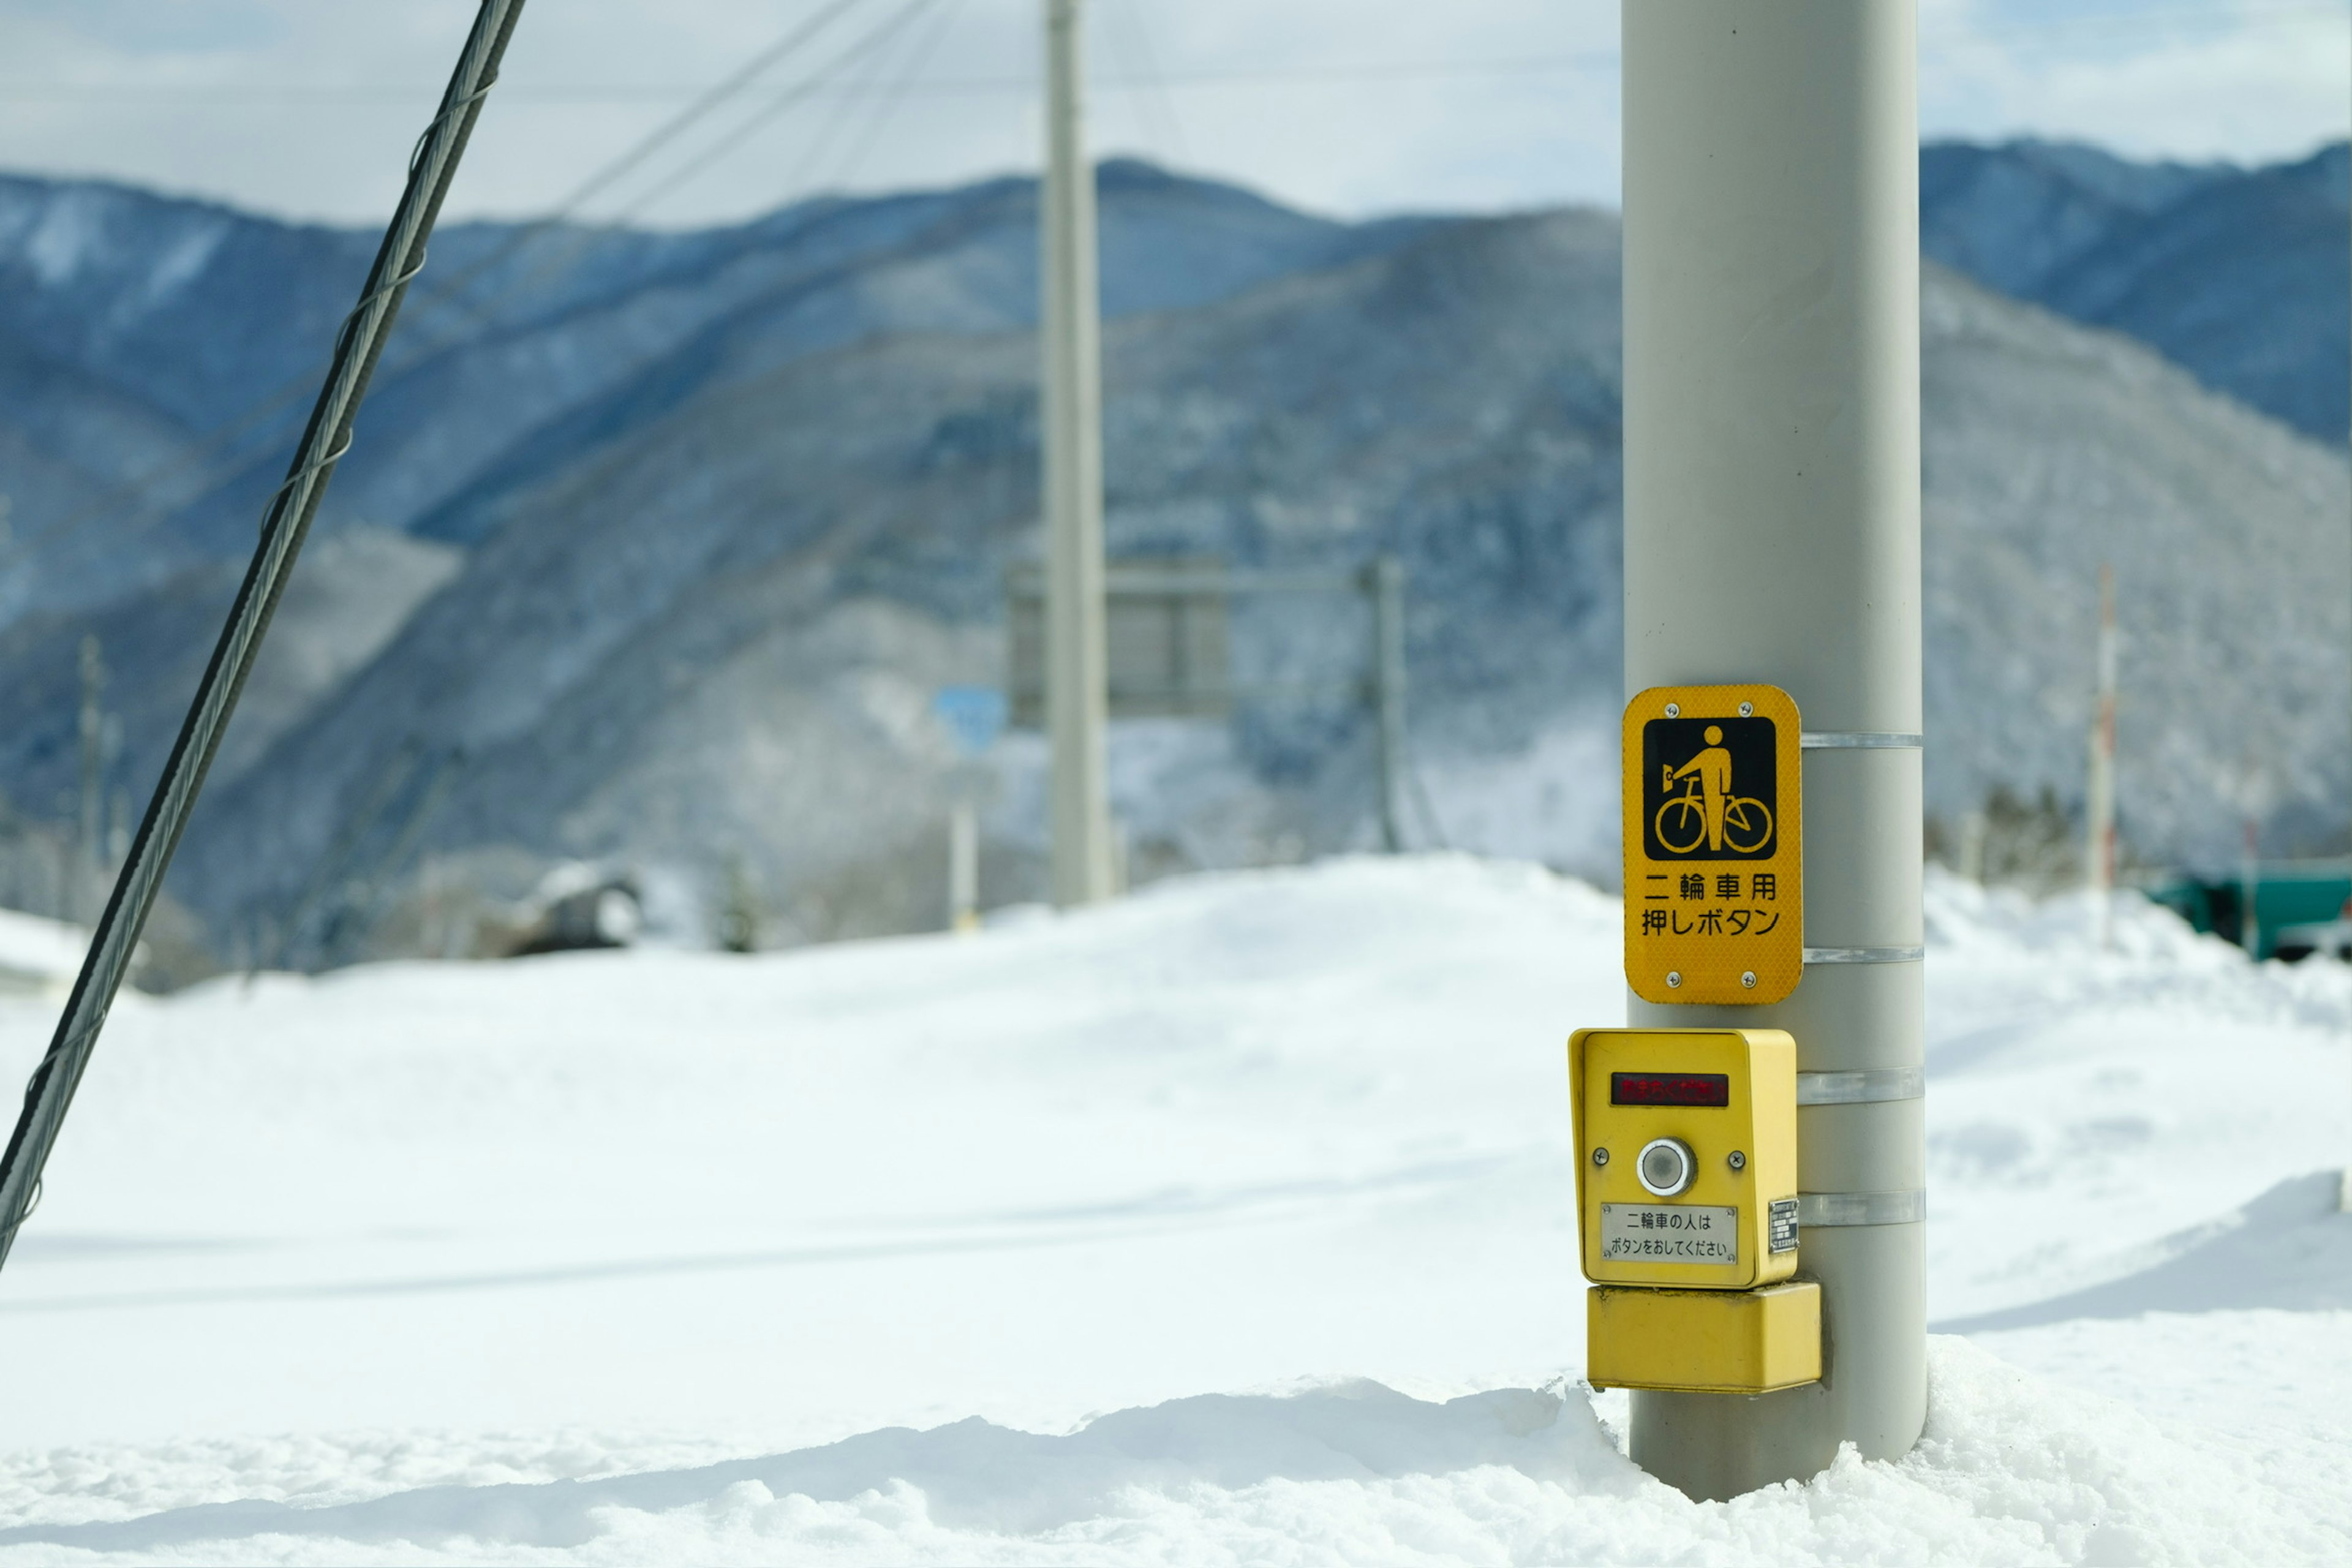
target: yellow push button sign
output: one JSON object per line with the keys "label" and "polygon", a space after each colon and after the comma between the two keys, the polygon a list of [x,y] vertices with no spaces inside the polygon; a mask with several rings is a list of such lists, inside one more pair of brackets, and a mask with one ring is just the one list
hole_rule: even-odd
{"label": "yellow push button sign", "polygon": [[1795,1045],[1784,1031],[1756,1029],[1586,1029],[1571,1036],[1569,1056],[1584,1273],[1595,1283],[1742,1291],[1789,1278],[1797,1262]]}
{"label": "yellow push button sign", "polygon": [[1753,1394],[1814,1381],[1822,1374],[1821,1302],[1818,1284],[1790,1279],[1798,1263],[1795,1041],[1784,1031],[1760,1029],[1621,1029],[1577,1030],[1568,1046],[1582,1260],[1589,1279],[1587,1376],[1593,1385]]}
{"label": "yellow push button sign", "polygon": [[1800,717],[1794,700],[1776,686],[1750,685],[1652,688],[1634,698],[1625,710],[1622,740],[1626,975],[1641,998],[1655,1003],[1760,1004],[1782,1000],[1797,987],[1803,972]]}

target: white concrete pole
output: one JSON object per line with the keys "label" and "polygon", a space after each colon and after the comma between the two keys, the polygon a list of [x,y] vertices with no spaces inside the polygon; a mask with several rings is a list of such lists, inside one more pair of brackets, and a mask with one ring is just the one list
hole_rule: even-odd
{"label": "white concrete pole", "polygon": [[[2340,1211],[2352,1215],[2352,1161],[2348,1161],[2340,1174],[2338,1202]],[[2347,899],[2347,910],[2352,910],[2352,899]],[[2347,421],[2347,435],[2352,435],[2352,421]],[[2352,847],[2347,847],[2347,855],[2352,857]],[[2348,149],[2352,149],[2352,143],[2347,143]],[[2347,343],[2347,348],[2352,348],[2352,343]]]}
{"label": "white concrete pole", "polygon": [[2115,795],[2116,718],[2118,658],[2112,567],[2103,564],[2099,580],[2099,619],[2096,644],[2096,700],[2089,740],[2089,766],[2086,795],[2086,832],[2085,857],[2087,882],[2094,902],[2096,941],[2103,949],[2112,944],[2112,895],[2116,867]]}
{"label": "white concrete pole", "polygon": [[1107,704],[1099,345],[1094,172],[1084,145],[1081,0],[1045,0],[1046,168],[1041,203],[1044,481],[1047,563],[1045,615],[1046,713],[1051,749],[1051,860],[1053,897],[1058,907],[1078,906],[1111,896],[1113,880],[1105,747]]}
{"label": "white concrete pole", "polygon": [[1893,1458],[1914,1446],[1925,1415],[1922,827],[1921,731],[1916,155],[1914,0],[1624,0],[1623,34],[1626,691],[1675,683],[1772,681],[1795,696],[1809,736],[1802,780],[1807,973],[1789,1001],[1766,1006],[1628,1005],[1633,1024],[1786,1027],[1800,1050],[1801,1271],[1823,1288],[1826,1369],[1820,1384],[1758,1397],[1635,1392],[1631,1453],[1643,1467],[1694,1496],[1720,1498],[1821,1470],[1849,1440],[1868,1458]]}
{"label": "white concrete pole", "polygon": [[959,801],[951,808],[950,818],[949,930],[961,934],[978,930],[978,836],[975,812],[970,803]]}
{"label": "white concrete pole", "polygon": [[1403,616],[1404,573],[1402,562],[1392,554],[1382,554],[1370,568],[1375,631],[1374,678],[1381,825],[1384,849],[1392,855],[1406,849],[1403,824],[1403,788],[1406,773],[1406,668]]}
{"label": "white concrete pole", "polygon": [[2254,809],[2250,805],[2242,824],[2242,843],[2240,872],[2241,934],[2242,948],[2250,957],[2259,959],[2261,953],[2262,931],[2258,906],[2260,881],[2260,837],[2259,819]]}
{"label": "white concrete pole", "polygon": [[106,671],[100,641],[95,635],[85,634],[79,646],[79,704],[78,723],[79,781],[76,834],[74,899],[75,918],[96,919],[96,909],[84,910],[97,897],[105,873],[103,813],[105,716],[102,707]]}

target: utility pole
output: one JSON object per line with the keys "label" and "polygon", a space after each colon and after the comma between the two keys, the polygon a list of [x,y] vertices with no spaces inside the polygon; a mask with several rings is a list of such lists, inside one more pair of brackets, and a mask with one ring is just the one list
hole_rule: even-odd
{"label": "utility pole", "polygon": [[86,634],[80,642],[79,735],[79,787],[72,902],[78,919],[105,874],[104,775],[106,762],[106,725],[102,703],[106,677],[100,641],[94,634]]}
{"label": "utility pole", "polygon": [[1046,714],[1051,752],[1051,869],[1054,901],[1066,909],[1111,897],[1114,874],[1108,795],[1106,746],[1108,696],[1104,565],[1099,334],[1094,171],[1086,153],[1081,81],[1083,64],[1082,0],[1045,0],[1046,166],[1041,203],[1044,485],[1047,561],[1045,607]]}
{"label": "utility pole", "polygon": [[2262,955],[2262,931],[2258,904],[2261,880],[2259,817],[2250,805],[2242,824],[2241,865],[2240,868],[2241,945],[2250,958],[2258,962]]}
{"label": "utility pole", "polygon": [[2102,564],[2099,580],[2099,621],[2096,643],[2096,704],[2089,737],[2089,768],[2086,795],[2086,869],[2088,885],[2094,903],[2096,937],[2102,951],[2112,945],[2112,894],[2116,870],[2115,773],[2117,649],[2112,565]]}
{"label": "utility pole", "polygon": [[1787,1001],[1753,1006],[1627,1003],[1633,1026],[1785,1028],[1797,1041],[1801,1273],[1819,1280],[1826,1334],[1822,1381],[1755,1397],[1635,1390],[1630,1447],[1635,1463],[1696,1498],[1723,1498],[1822,1470],[1848,1441],[1867,1459],[1892,1459],[1913,1447],[1925,1416],[1919,336],[1915,6],[1911,0],[1623,0],[1625,691],[1684,683],[1770,682],[1792,694],[1803,717],[1804,978]]}
{"label": "utility pole", "polygon": [[1406,847],[1403,826],[1403,788],[1406,773],[1405,687],[1406,678],[1403,618],[1404,573],[1396,556],[1384,554],[1375,562],[1370,571],[1375,627],[1375,688],[1381,818],[1384,848],[1391,854],[1402,853]]}
{"label": "utility pole", "polygon": [[978,838],[976,815],[970,802],[957,801],[950,809],[949,826],[949,880],[948,921],[950,931],[964,935],[979,930],[978,901]]}

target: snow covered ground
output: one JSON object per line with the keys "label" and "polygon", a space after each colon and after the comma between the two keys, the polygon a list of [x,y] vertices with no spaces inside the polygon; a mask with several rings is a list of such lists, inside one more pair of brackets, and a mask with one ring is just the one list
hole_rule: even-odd
{"label": "snow covered ground", "polygon": [[[2274,1562],[2352,1560],[2352,1233],[2326,1174],[2352,1152],[2352,978],[2341,966],[2258,967],[2135,902],[2112,954],[2093,951],[2081,904],[2028,905],[1945,880],[1931,885],[1931,1310],[1938,1321],[1929,1435],[1914,1455],[1717,1505],[1695,1505],[1634,1470],[1620,1452],[1625,1400],[1579,1387],[1581,1337],[1561,1044],[1570,1027],[1622,1018],[1615,900],[1531,868],[1432,857],[1187,879],[1076,919],[1016,914],[975,939],[904,939],[755,959],[655,952],[229,981],[117,1011],[0,1293],[0,1562],[99,1561]],[[53,1022],[53,1002],[0,996],[0,1072],[28,1070]]]}

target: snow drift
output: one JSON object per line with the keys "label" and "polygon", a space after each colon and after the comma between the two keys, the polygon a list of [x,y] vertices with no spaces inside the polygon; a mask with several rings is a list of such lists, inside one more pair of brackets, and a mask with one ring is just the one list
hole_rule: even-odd
{"label": "snow drift", "polygon": [[[1916,1452],[1716,1506],[1689,1503],[1623,1458],[1624,1396],[1585,1392],[1560,1044],[1570,1026],[1622,1017],[1615,901],[1536,868],[1441,858],[1182,879],[1082,917],[1015,913],[976,939],[905,939],[753,959],[649,951],[472,965],[399,964],[126,1001],[82,1092],[39,1214],[0,1285],[0,1320],[16,1342],[0,1442],[0,1560],[508,1561],[2321,1562],[2352,1548],[2352,1483],[2336,1459],[2352,1386],[2352,1267],[2314,1170],[2347,1144],[2343,1092],[2273,1093],[2352,1080],[2344,969],[2262,965],[2127,900],[2116,952],[2095,951],[2080,902],[2036,906],[1942,879],[1930,883],[1930,1308],[1969,1335],[1934,1341],[1930,1428]],[[48,1009],[0,997],[0,1068],[30,1066]]]}

